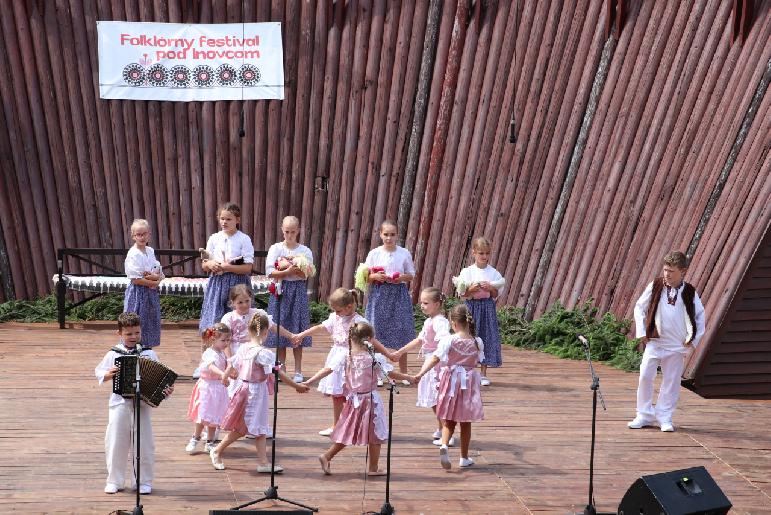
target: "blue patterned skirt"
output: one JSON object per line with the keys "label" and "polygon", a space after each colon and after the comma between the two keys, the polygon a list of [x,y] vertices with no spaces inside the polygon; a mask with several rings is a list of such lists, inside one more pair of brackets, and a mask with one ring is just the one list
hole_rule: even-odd
{"label": "blue patterned skirt", "polygon": [[376,340],[380,341],[386,348],[399,349],[414,339],[416,335],[415,331],[413,307],[408,288],[406,283],[393,284],[389,283],[378,284],[370,284],[365,314],[366,319],[374,326]]}
{"label": "blue patterned skirt", "polygon": [[232,287],[238,284],[245,284],[251,291],[251,279],[249,274],[235,274],[226,272],[221,275],[210,275],[208,279],[207,286],[205,290],[199,325],[199,334],[214,324],[220,321],[224,314],[230,311],[229,305],[229,294]]}
{"label": "blue patterned skirt", "polygon": [[139,315],[141,323],[141,345],[144,347],[154,347],[160,345],[161,325],[161,314],[158,290],[144,286],[130,283],[125,292],[124,301],[124,312],[133,312]]}
{"label": "blue patterned skirt", "polygon": [[495,303],[493,299],[488,298],[486,299],[474,299],[466,300],[466,304],[472,315],[475,323],[476,331],[476,335],[481,338],[484,344],[485,359],[481,364],[491,367],[500,367],[502,363],[501,350],[501,343]]}
{"label": "blue patterned skirt", "polygon": [[[278,311],[279,303],[277,298],[273,295],[269,295],[268,308],[268,314],[272,316],[275,323],[295,334],[310,328],[310,319],[309,304],[307,292],[307,280],[287,281],[281,282],[282,288],[282,294],[280,300],[280,317]],[[292,347],[291,342],[283,337],[278,337],[274,332],[269,332],[265,347],[276,347],[278,338],[278,346],[282,348]],[[301,343],[301,347],[310,347],[312,342],[311,337],[304,337]]]}

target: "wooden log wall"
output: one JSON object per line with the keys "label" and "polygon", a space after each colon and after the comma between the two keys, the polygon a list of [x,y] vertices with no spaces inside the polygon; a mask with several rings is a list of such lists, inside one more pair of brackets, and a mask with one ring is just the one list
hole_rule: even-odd
{"label": "wooden log wall", "polygon": [[[135,216],[149,219],[156,248],[196,248],[216,229],[215,206],[229,199],[243,206],[242,228],[260,249],[278,240],[281,216],[294,213],[303,220],[302,239],[313,248],[319,268],[316,292],[322,298],[338,285],[352,286],[354,268],[378,242],[378,226],[384,218],[397,218],[405,245],[414,255],[419,275],[412,292],[431,284],[450,291],[451,277],[470,261],[470,238],[484,234],[493,241],[493,263],[510,282],[500,302],[531,307],[534,316],[559,299],[569,306],[589,297],[620,315],[629,315],[636,295],[658,270],[663,253],[695,244],[692,277],[712,313],[725,311],[771,218],[761,194],[770,187],[768,93],[754,100],[771,58],[771,7],[764,1],[753,11],[744,40],[731,41],[731,2],[627,2],[618,39],[605,39],[606,2],[598,0],[557,1],[379,0],[88,0],[24,1],[0,0],[0,96],[0,142],[2,238],[8,257],[0,272],[12,279],[14,297],[29,298],[50,292],[56,248],[66,246],[117,247],[129,245],[128,226]],[[204,23],[279,21],[283,26],[286,85],[284,101],[173,103],[99,100],[96,20]],[[517,143],[508,143],[511,112],[516,115]],[[242,111],[247,137],[238,135]],[[739,239],[751,244],[740,249],[731,244]]]}

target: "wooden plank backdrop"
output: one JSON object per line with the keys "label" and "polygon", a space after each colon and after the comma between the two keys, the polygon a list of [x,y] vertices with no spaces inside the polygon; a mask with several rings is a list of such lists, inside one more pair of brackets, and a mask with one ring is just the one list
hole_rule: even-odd
{"label": "wooden plank backdrop", "polygon": [[[702,295],[713,323],[723,318],[771,220],[766,200],[771,186],[768,82],[771,71],[771,8],[769,2],[755,2],[744,39],[732,41],[731,2],[627,2],[619,39],[605,37],[606,3],[598,0],[559,1],[377,0],[87,0],[27,1],[0,0],[0,130],[1,300],[34,297],[51,292],[56,247],[121,247],[129,244],[128,224],[137,216],[149,219],[156,248],[197,248],[216,230],[216,206],[230,199],[242,205],[242,229],[263,249],[280,238],[280,218],[290,213],[302,217],[302,240],[312,247],[320,272],[311,289],[322,299],[335,287],[352,285],[354,268],[379,241],[378,226],[386,218],[398,219],[400,236],[415,258],[418,274],[411,291],[435,284],[450,292],[452,277],[469,261],[471,237],[484,234],[493,241],[493,263],[509,280],[501,302],[526,307],[535,317],[558,299],[569,307],[592,296],[601,308],[628,317],[637,294],[659,269],[661,257],[670,249],[688,249],[694,258],[690,277]],[[99,100],[96,20],[119,20],[199,23],[282,22],[286,100],[183,103]],[[511,113],[516,117],[516,144],[508,142]],[[712,323],[707,338],[707,348],[719,324]],[[242,116],[246,136],[238,137]]]}

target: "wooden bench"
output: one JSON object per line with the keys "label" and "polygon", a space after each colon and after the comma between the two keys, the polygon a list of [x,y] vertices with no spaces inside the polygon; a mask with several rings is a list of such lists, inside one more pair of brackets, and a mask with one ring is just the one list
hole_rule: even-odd
{"label": "wooden bench", "polygon": [[[57,252],[57,272],[52,279],[56,289],[59,329],[65,328],[67,314],[70,310],[107,293],[123,293],[131,282],[126,275],[109,264],[91,258],[97,256],[103,258],[119,258],[121,263],[130,249],[59,248]],[[178,273],[172,276],[171,272],[182,271],[183,264],[190,264],[200,257],[199,251],[190,249],[153,249],[160,262],[162,257],[168,258],[169,263],[161,265],[165,273],[171,273],[161,281],[158,288],[160,295],[170,295],[196,297],[203,297],[208,277],[205,275]],[[252,287],[255,294],[267,294],[270,280],[262,271],[252,277]],[[96,270],[101,273],[74,273],[66,271],[68,257],[91,266],[92,270]],[[66,294],[68,290],[90,293],[87,297],[67,307],[66,302]],[[266,258],[268,251],[254,251],[254,258]]]}

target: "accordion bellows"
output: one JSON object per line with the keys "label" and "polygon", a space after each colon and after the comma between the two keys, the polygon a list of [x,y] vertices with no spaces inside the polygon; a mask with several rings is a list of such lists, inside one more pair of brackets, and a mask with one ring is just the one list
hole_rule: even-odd
{"label": "accordion bellows", "polygon": [[151,406],[156,407],[165,399],[164,390],[173,384],[178,376],[175,372],[158,361],[133,355],[118,356],[115,360],[118,371],[113,378],[113,392],[125,398],[133,398],[135,394],[134,382],[136,377],[136,368],[138,360],[140,369],[140,398]]}

